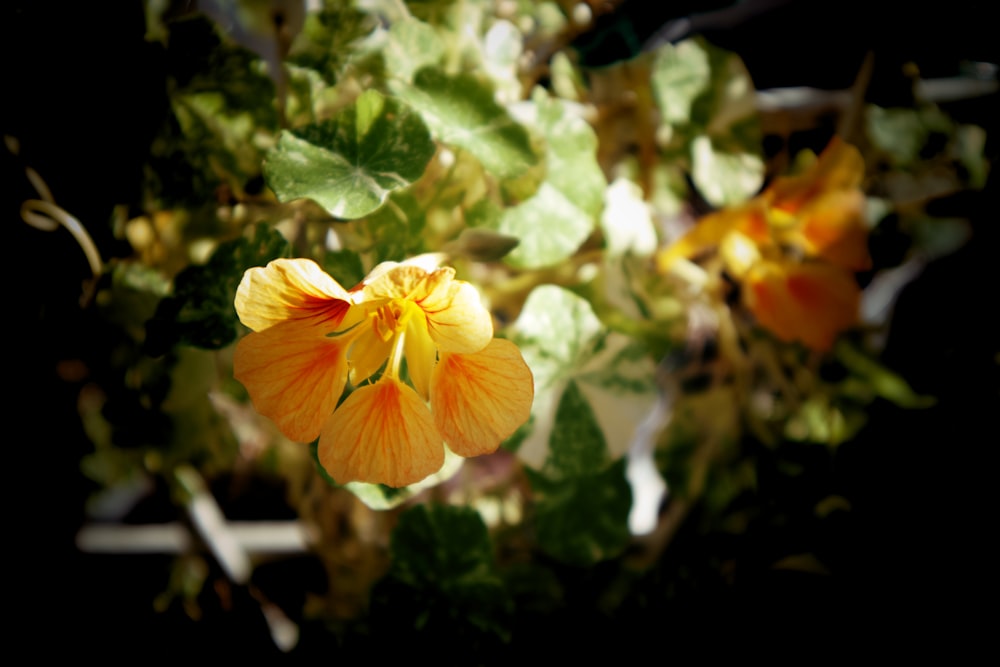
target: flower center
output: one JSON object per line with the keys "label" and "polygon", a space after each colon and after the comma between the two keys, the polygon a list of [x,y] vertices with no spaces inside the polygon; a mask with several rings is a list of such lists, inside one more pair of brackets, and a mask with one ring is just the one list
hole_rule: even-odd
{"label": "flower center", "polygon": [[407,327],[420,307],[406,299],[392,299],[369,313],[375,335],[385,343],[392,341],[386,372],[390,377],[398,377],[400,366],[404,353],[404,346],[405,334]]}

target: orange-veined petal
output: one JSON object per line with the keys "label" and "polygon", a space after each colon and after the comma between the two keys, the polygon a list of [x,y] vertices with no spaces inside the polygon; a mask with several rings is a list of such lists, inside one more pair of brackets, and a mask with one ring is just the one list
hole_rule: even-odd
{"label": "orange-veined petal", "polygon": [[335,338],[317,337],[309,330],[292,323],[281,323],[262,331],[246,335],[238,343],[234,352],[234,377],[245,386],[256,410],[276,423],[281,431],[292,440],[308,443],[318,437],[323,425],[333,412],[346,383],[347,365],[343,342]]}
{"label": "orange-veined petal", "polygon": [[454,279],[455,272],[453,268],[447,267],[428,272],[416,265],[401,264],[383,273],[364,287],[364,293],[359,302],[404,298],[415,303],[423,310],[426,317],[428,332],[435,345],[442,351],[467,353],[480,350],[488,344],[493,334],[492,316],[482,303],[478,291],[468,282]]}
{"label": "orange-veined petal", "polygon": [[342,484],[353,481],[384,484],[394,487],[402,487],[415,483],[440,470],[444,463],[444,444],[427,406],[411,388],[392,378],[384,377],[380,382],[360,387],[352,392],[322,429],[318,449],[319,461],[333,479]]}
{"label": "orange-veined petal", "polygon": [[[491,341],[493,334],[493,324],[491,315],[482,303],[479,292],[468,282],[452,280],[439,282],[424,299],[417,301],[426,314],[429,335],[441,352],[472,353],[483,349]],[[432,273],[432,278],[441,272]]]}
{"label": "orange-veined petal", "polygon": [[748,307],[761,325],[786,342],[799,341],[811,348],[822,351],[830,348],[839,334],[857,323],[861,292],[852,274],[837,267],[823,263],[802,263],[763,261],[753,267],[747,275],[744,288],[744,296]]}
{"label": "orange-veined petal", "polygon": [[765,190],[763,197],[775,208],[791,213],[796,213],[806,204],[825,192],[858,188],[864,176],[864,160],[857,148],[835,136],[811,166],[801,174],[777,178]]}
{"label": "orange-veined petal", "polygon": [[253,331],[262,331],[280,322],[288,320],[297,320],[307,327],[320,327],[324,330],[335,328],[343,318],[350,305],[348,292],[310,259],[278,259],[271,262],[265,267],[255,267],[246,271],[237,290],[235,301],[235,307],[241,321]]}
{"label": "orange-veined petal", "polygon": [[871,262],[868,246],[868,228],[865,221],[865,198],[861,190],[842,190],[824,194],[801,211],[801,224],[794,232],[798,242],[808,255],[820,257],[833,264],[852,271],[861,271],[870,268]]}
{"label": "orange-veined petal", "polygon": [[430,386],[431,404],[435,423],[452,451],[466,457],[491,453],[520,426],[528,420],[534,396],[533,377],[517,346],[505,339],[493,339],[484,350],[470,354],[443,354],[433,372]]}

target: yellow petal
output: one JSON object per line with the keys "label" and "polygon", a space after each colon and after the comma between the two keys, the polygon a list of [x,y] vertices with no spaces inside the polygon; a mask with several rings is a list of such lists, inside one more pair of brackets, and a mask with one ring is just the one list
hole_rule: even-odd
{"label": "yellow petal", "polygon": [[425,294],[416,300],[426,315],[429,335],[441,352],[468,353],[480,351],[491,341],[493,334],[492,317],[483,304],[477,290],[467,282],[453,279],[454,269],[445,268],[428,275],[424,285]]}
{"label": "yellow petal", "polygon": [[418,266],[401,264],[391,262],[384,262],[376,267],[363,282],[364,287],[361,293],[355,296],[355,301],[359,303],[371,302],[401,298],[412,298],[414,293],[426,278],[429,272]]}
{"label": "yellow petal", "polygon": [[273,420],[288,438],[301,442],[310,442],[319,436],[322,426],[333,412],[346,383],[347,366],[343,344],[337,339],[318,337],[292,323],[282,323],[257,333],[250,333],[240,340],[234,351],[234,377],[246,387],[254,406],[259,413]]}
{"label": "yellow petal", "polygon": [[745,294],[748,307],[762,326],[770,330],[780,339],[788,342],[799,341],[811,348],[822,351],[828,350],[840,333],[856,324],[860,300],[860,288],[850,273],[826,263],[797,263],[764,261],[755,266],[747,276]]}
{"label": "yellow petal", "polygon": [[[359,384],[379,371],[387,359],[394,343],[394,339],[384,340],[375,334],[373,330],[362,332],[357,336],[349,351],[350,367],[350,379],[353,384]],[[362,322],[359,326],[371,329],[372,325],[367,322]]]}
{"label": "yellow petal", "polygon": [[410,321],[406,331],[404,347],[408,373],[410,380],[421,397],[425,400],[429,400],[429,386],[432,370],[437,360],[437,352],[436,347],[428,332],[426,318],[421,311]]}
{"label": "yellow petal", "polygon": [[432,375],[430,388],[432,409],[436,426],[454,453],[467,457],[491,453],[520,426],[529,419],[533,398],[533,376],[516,345],[504,339],[493,339],[484,350],[471,354],[443,354]]}
{"label": "yellow petal", "polygon": [[737,231],[758,245],[766,244],[769,240],[769,230],[762,201],[755,199],[740,206],[723,209],[704,216],[687,232],[679,239],[658,253],[656,260],[659,271],[666,273],[678,259],[694,259],[698,256],[716,248],[730,232]]}
{"label": "yellow petal", "polygon": [[246,270],[237,291],[234,305],[241,321],[253,331],[262,331],[284,320],[299,320],[303,325],[321,327],[326,330],[332,329],[340,323],[349,307],[348,293],[313,261],[306,259],[279,259],[271,262],[265,267],[257,267]]}
{"label": "yellow petal", "polygon": [[803,206],[824,192],[859,188],[864,175],[864,160],[857,148],[835,136],[830,142],[811,167],[801,174],[776,179],[765,191],[764,196],[774,207],[789,212],[796,212]]}
{"label": "yellow petal", "polygon": [[440,470],[444,463],[444,445],[426,405],[412,389],[391,378],[385,378],[376,384],[362,386],[351,393],[323,428],[318,447],[319,461],[333,479],[342,484],[353,481],[385,484],[396,488],[415,483]]}
{"label": "yellow petal", "polygon": [[365,286],[364,293],[358,302],[377,302],[384,299],[395,299],[404,298],[417,304],[424,312],[430,337],[441,351],[466,353],[480,350],[488,344],[493,334],[492,316],[482,303],[478,292],[472,285],[464,281],[454,279],[455,269],[448,267],[429,272],[416,265],[401,264],[383,273]]}

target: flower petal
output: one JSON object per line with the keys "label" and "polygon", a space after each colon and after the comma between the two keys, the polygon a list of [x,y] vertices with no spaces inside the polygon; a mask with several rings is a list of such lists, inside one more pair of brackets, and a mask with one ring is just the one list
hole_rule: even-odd
{"label": "flower petal", "polygon": [[425,400],[429,400],[429,384],[433,368],[437,360],[437,351],[434,342],[430,337],[425,316],[420,310],[417,315],[411,320],[406,330],[404,348],[409,378],[418,393]]}
{"label": "flower petal", "polygon": [[426,405],[412,389],[392,378],[385,378],[376,384],[362,386],[351,393],[322,429],[318,450],[319,461],[333,479],[342,484],[353,481],[384,484],[394,487],[402,487],[415,483],[440,470],[444,463],[444,445]]}
{"label": "flower petal", "polygon": [[282,321],[297,320],[307,327],[321,327],[325,330],[335,328],[343,318],[350,305],[348,292],[310,259],[279,259],[271,262],[265,267],[255,267],[246,271],[236,293],[235,306],[241,321],[253,331],[262,331]]}
{"label": "flower petal", "polygon": [[362,296],[355,300],[359,303],[404,298],[416,303],[423,310],[427,320],[427,329],[436,346],[442,351],[467,353],[479,351],[487,345],[493,336],[492,317],[481,301],[478,291],[470,283],[454,279],[455,272],[453,268],[447,267],[428,272],[416,265],[401,264],[386,271],[366,285]]}
{"label": "flower petal", "polygon": [[768,243],[770,232],[762,200],[756,198],[738,207],[722,209],[700,218],[696,224],[676,241],[659,252],[656,259],[658,269],[665,274],[678,259],[692,259],[717,247],[730,232],[737,231],[760,246]]}
{"label": "flower petal", "polygon": [[822,351],[829,349],[838,334],[857,323],[861,290],[851,274],[837,267],[823,263],[795,263],[763,261],[753,267],[747,276],[745,296],[749,308],[762,326],[770,330],[780,339],[788,342],[799,341],[811,348]]}
{"label": "flower petal", "polygon": [[817,159],[805,172],[797,175],[778,178],[765,190],[764,196],[775,208],[795,214],[799,209],[825,192],[858,188],[864,176],[864,159],[857,148],[835,136],[830,142]]}
{"label": "flower petal", "polygon": [[347,365],[343,343],[337,339],[317,337],[309,330],[291,323],[282,323],[262,331],[246,335],[238,343],[234,352],[234,377],[245,386],[257,411],[275,422],[281,431],[290,439],[301,442],[310,442],[319,436],[322,426],[333,412],[346,383]]}
{"label": "flower petal", "polygon": [[432,375],[430,388],[432,409],[435,423],[452,451],[466,457],[492,453],[508,437],[529,418],[534,395],[532,374],[516,345],[505,339],[493,339],[484,350],[471,354],[443,354]]}
{"label": "flower petal", "polygon": [[868,230],[865,220],[865,198],[861,190],[842,190],[825,194],[803,209],[801,226],[798,230],[801,245],[809,255],[821,257],[831,263],[852,271],[862,271],[871,267],[871,261],[868,246]]}
{"label": "flower petal", "polygon": [[356,386],[377,372],[386,361],[392,349],[395,339],[384,340],[375,333],[371,322],[362,322],[357,326],[368,328],[354,337],[355,341],[349,350],[350,369],[350,381]]}
{"label": "flower petal", "polygon": [[425,285],[426,294],[415,300],[426,313],[429,335],[441,352],[468,353],[481,351],[493,338],[493,324],[491,315],[482,303],[479,292],[468,282],[453,279],[454,269],[445,268],[428,275]]}

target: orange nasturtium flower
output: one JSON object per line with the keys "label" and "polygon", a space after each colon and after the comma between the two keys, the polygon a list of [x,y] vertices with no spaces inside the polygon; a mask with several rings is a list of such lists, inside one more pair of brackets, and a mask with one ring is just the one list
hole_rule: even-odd
{"label": "orange nasturtium flower", "polygon": [[[236,345],[233,374],[247,389],[257,411],[273,420],[282,432],[293,441],[310,442],[319,437],[318,460],[337,483],[360,481],[402,487],[419,481],[443,467],[445,445],[462,457],[489,454],[528,419],[533,398],[533,378],[517,347],[507,340],[494,338],[492,318],[472,284],[456,279],[454,269],[428,267],[427,256],[401,263],[387,262],[376,267],[360,284],[347,291],[309,259],[279,259],[247,271],[237,291],[235,306],[241,321],[252,330]],[[349,380],[354,389],[338,406]]]}
{"label": "orange nasturtium flower", "polygon": [[693,229],[658,254],[657,265],[664,272],[680,259],[690,259],[717,248],[727,272],[743,284],[742,299],[759,324],[786,342],[798,341],[816,350],[829,350],[838,334],[857,323],[861,292],[853,273],[869,268],[868,229],[865,218],[865,198],[860,186],[865,168],[859,150],[835,137],[810,168],[799,175],[777,178],[761,194],[742,205],[717,211],[702,218]]}

